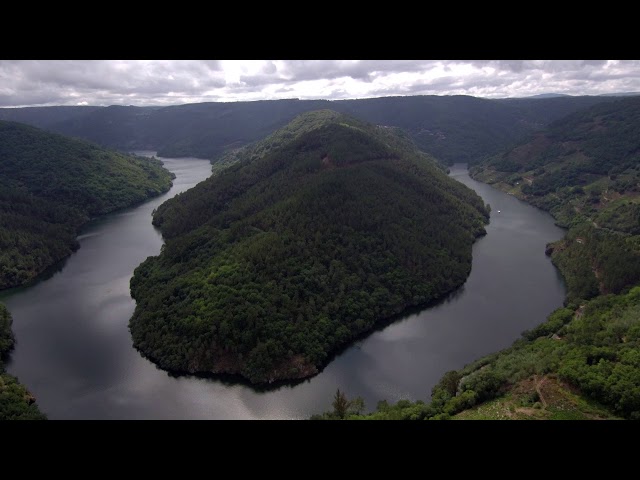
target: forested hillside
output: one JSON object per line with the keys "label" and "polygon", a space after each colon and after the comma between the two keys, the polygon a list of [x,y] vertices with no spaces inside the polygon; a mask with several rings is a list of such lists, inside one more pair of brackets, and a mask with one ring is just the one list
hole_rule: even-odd
{"label": "forested hillside", "polygon": [[137,304],[130,326],[135,346],[163,368],[178,372],[238,373],[255,383],[306,377],[317,372],[335,350],[410,306],[425,304],[463,284],[471,269],[471,247],[476,237],[483,234],[488,214],[479,196],[465,186],[447,177],[431,158],[419,152],[409,140],[392,129],[371,125],[328,110],[305,114],[252,149],[246,149],[234,165],[161,205],[153,219],[167,240],[160,256],[147,259],[135,272],[130,288]]}
{"label": "forested hillside", "polygon": [[33,279],[47,268],[71,253],[77,246],[76,237],[79,227],[90,218],[132,205],[165,191],[170,187],[172,176],[158,160],[132,156],[109,151],[92,144],[49,133],[30,126],[11,122],[0,122],[0,236],[0,289],[21,285]]}
{"label": "forested hillside", "polygon": [[622,292],[628,287],[640,283],[640,98],[634,97],[600,105],[573,114],[554,123],[547,129],[533,135],[512,149],[494,157],[471,169],[471,175],[550,212],[560,225],[570,228],[566,238],[549,247],[548,252],[565,277],[569,289],[568,300],[572,304],[601,294]]}
{"label": "forested hillside", "polygon": [[407,131],[418,147],[444,163],[465,162],[474,163],[509,146],[524,134],[536,130],[569,113],[599,103],[613,101],[611,97],[570,97],[491,100],[465,96],[407,96],[335,101],[317,100],[285,100],[223,103],[217,102],[160,107],[113,106],[107,107],[47,107],[16,109],[0,109],[0,119],[15,120],[46,128],[56,132],[93,141],[101,145],[126,150],[157,150],[159,155],[169,157],[192,156],[214,159],[225,153],[263,138],[304,112],[328,108],[375,124],[402,128]]}

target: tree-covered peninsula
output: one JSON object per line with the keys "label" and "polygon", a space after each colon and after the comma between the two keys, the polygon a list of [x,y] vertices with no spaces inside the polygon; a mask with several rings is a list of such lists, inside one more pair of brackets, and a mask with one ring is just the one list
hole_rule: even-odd
{"label": "tree-covered peninsula", "polygon": [[85,141],[76,140],[18,123],[0,121],[0,289],[22,285],[32,280],[39,274],[78,248],[76,238],[79,228],[91,218],[133,205],[168,190],[172,181],[172,174],[163,168],[159,160],[127,155],[108,150]]}
{"label": "tree-covered peninsula", "polygon": [[130,325],[135,347],[163,368],[176,372],[239,374],[255,384],[314,375],[337,349],[409,307],[426,304],[461,286],[470,272],[472,243],[482,233],[489,214],[478,194],[448,177],[432,158],[418,151],[406,135],[394,129],[376,126],[327,110],[306,113],[266,139],[240,151],[229,167],[160,206],[153,219],[167,241],[158,257],[150,257],[136,269],[130,288],[137,303]]}

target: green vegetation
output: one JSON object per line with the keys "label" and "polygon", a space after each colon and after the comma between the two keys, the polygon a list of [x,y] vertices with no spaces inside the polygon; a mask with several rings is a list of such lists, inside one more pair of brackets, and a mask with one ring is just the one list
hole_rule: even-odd
{"label": "green vegetation", "polygon": [[325,123],[330,122],[339,118],[340,114],[331,110],[320,110],[310,115],[301,115],[297,117],[284,127],[278,130],[264,139],[244,147],[234,149],[221,156],[213,165],[213,173],[221,172],[231,166],[241,162],[249,162],[257,160],[295,140],[302,135],[316,129]]}
{"label": "green vegetation", "polygon": [[566,303],[572,306],[576,306],[585,299],[589,299],[601,294],[626,292],[631,286],[640,284],[640,235],[626,235],[613,231],[596,228],[586,223],[572,228],[563,239],[553,244],[552,260],[562,273],[566,281],[568,290]]}
{"label": "green vegetation", "polygon": [[558,98],[493,100],[462,96],[407,96],[335,101],[290,99],[286,100],[224,103],[220,102],[181,105],[161,108],[125,106],[95,107],[49,107],[0,109],[0,119],[25,122],[63,134],[87,139],[102,145],[127,150],[157,150],[159,155],[169,157],[193,156],[216,160],[223,154],[265,137],[303,113],[328,108],[375,124],[401,128],[407,132],[419,148],[446,164],[457,162],[474,163],[509,146],[523,135],[581,108],[615,100],[607,97],[564,97]]}
{"label": "green vegetation", "polygon": [[35,398],[27,391],[25,387],[18,383],[16,378],[5,373],[3,361],[13,347],[14,343],[13,335],[11,331],[11,316],[4,306],[0,303],[0,420],[10,420],[14,419],[33,420],[38,420],[46,418],[39,410],[35,402]]}
{"label": "green vegetation", "polygon": [[14,339],[13,334],[11,330],[11,326],[12,320],[10,314],[4,305],[0,304],[0,360],[6,356],[14,346]]}
{"label": "green vegetation", "polygon": [[570,115],[551,124],[548,129],[471,169],[471,175],[551,213],[559,224],[570,229],[566,237],[550,246],[548,251],[565,278],[568,288],[567,304],[574,305],[600,294],[624,292],[640,282],[640,152],[640,98],[632,97],[599,105]]}
{"label": "green vegetation", "polygon": [[408,139],[387,128],[377,127],[328,111],[307,113],[270,138],[240,153],[235,164],[159,206],[153,220],[167,240],[159,257],[150,257],[136,269],[130,288],[138,304],[130,324],[135,346],[163,368],[178,372],[237,373],[256,383],[310,376],[327,361],[331,353],[408,307],[424,304],[442,296],[464,282],[471,268],[471,248],[476,237],[483,234],[488,214],[480,198],[473,191],[446,176],[434,160],[419,152]]}
{"label": "green vegetation", "polygon": [[541,376],[535,375],[518,383],[503,396],[484,403],[455,415],[453,420],[608,420],[619,419],[603,406],[594,401],[585,398],[576,393],[574,388],[565,381],[561,381],[555,374]]}
{"label": "green vegetation", "polygon": [[624,295],[605,295],[592,300],[576,311],[562,307],[551,314],[546,322],[528,332],[511,347],[473,362],[459,371],[449,371],[433,389],[430,403],[402,400],[393,405],[380,401],[374,413],[345,415],[349,419],[407,420],[460,418],[465,419],[538,419],[624,418],[640,420],[640,287],[636,287]]}
{"label": "green vegetation", "polygon": [[639,209],[637,198],[640,191],[640,156],[638,152],[640,133],[640,98],[634,97],[603,104],[575,113],[551,124],[548,129],[537,133],[513,148],[488,159],[471,169],[472,176],[526,200],[536,206],[551,212],[562,226],[569,227],[587,221],[601,222],[618,231],[635,234],[639,232]]}
{"label": "green vegetation", "polygon": [[344,392],[337,390],[332,403],[333,410],[324,413],[320,415],[313,415],[310,420],[342,420],[361,415],[365,407],[364,400],[360,397],[349,400]]}
{"label": "green vegetation", "polygon": [[28,282],[77,248],[76,236],[81,225],[91,218],[133,205],[170,189],[172,176],[157,160],[115,153],[89,143],[45,132],[30,126],[9,122],[0,122],[0,235],[0,289],[22,285]]}

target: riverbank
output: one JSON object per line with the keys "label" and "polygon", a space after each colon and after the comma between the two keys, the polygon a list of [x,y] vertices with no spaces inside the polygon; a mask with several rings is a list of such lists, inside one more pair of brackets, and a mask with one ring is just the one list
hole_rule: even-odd
{"label": "riverbank", "polygon": [[526,329],[531,329],[561,304],[565,295],[564,284],[544,252],[545,244],[563,237],[549,215],[470,178],[462,165],[452,167],[451,175],[477,191],[494,212],[486,229],[488,233],[473,245],[471,273],[464,285],[438,304],[414,313],[359,340],[355,345],[339,353],[319,374],[294,386],[285,386],[265,392],[221,378],[174,377],[157,368],[134,349],[127,325],[135,305],[128,288],[132,272],[147,256],[159,254],[164,241],[151,224],[151,212],[169,197],[194,186],[212,173],[208,161],[188,159],[162,161],[177,176],[169,193],[136,207],[93,222],[83,232],[80,249],[69,258],[62,270],[35,285],[1,296],[13,314],[18,347],[13,353],[7,370],[29,386],[42,410],[51,419],[303,419],[324,409],[338,386],[350,397],[362,396],[370,409],[381,398],[393,403],[403,398],[414,400],[425,398],[446,371],[461,368],[469,362],[510,345]]}

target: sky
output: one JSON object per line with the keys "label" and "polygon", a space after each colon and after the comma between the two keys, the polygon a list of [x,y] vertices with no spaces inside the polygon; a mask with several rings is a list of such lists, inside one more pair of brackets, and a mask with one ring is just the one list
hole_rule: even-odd
{"label": "sky", "polygon": [[469,95],[488,98],[523,97],[548,93],[576,95],[595,95],[625,92],[640,92],[640,61],[630,60],[316,60],[124,60],[0,60],[0,107],[67,105],[117,105],[160,106],[211,101],[246,101],[288,98],[311,99],[348,99],[404,95]]}

